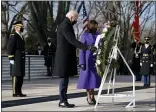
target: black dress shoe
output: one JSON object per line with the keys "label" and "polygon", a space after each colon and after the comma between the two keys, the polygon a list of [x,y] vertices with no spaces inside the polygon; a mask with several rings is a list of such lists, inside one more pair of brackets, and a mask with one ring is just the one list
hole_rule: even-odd
{"label": "black dress shoe", "polygon": [[21,97],[26,97],[28,95],[24,94],[20,93],[22,94],[17,94]]}
{"label": "black dress shoe", "polygon": [[68,108],[72,108],[76,106],[74,104],[70,104],[67,102],[62,102],[64,103],[59,103],[59,107]]}
{"label": "black dress shoe", "polygon": [[150,87],[150,84],[147,84],[147,87]]}
{"label": "black dress shoe", "polygon": [[18,94],[13,94],[13,97],[20,97],[20,95]]}
{"label": "black dress shoe", "polygon": [[144,84],[143,87],[148,87],[148,85],[146,84]]}
{"label": "black dress shoe", "polygon": [[138,80],[134,80],[137,81],[142,81],[140,80],[136,79]]}

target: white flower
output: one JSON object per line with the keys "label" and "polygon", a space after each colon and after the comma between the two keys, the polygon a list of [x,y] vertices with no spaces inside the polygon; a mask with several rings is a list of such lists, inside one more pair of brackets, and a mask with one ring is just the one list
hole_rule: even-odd
{"label": "white flower", "polygon": [[105,37],[105,33],[103,33],[101,35],[103,39]]}
{"label": "white flower", "polygon": [[103,30],[104,34],[105,33],[109,30],[108,29],[106,26]]}
{"label": "white flower", "polygon": [[100,60],[96,60],[96,64],[99,65],[100,65],[101,61]]}

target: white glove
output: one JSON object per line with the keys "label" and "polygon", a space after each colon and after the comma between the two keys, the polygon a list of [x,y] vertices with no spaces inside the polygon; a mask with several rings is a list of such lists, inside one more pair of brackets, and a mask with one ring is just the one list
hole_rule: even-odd
{"label": "white glove", "polygon": [[140,63],[140,66],[142,66],[142,63]]}
{"label": "white glove", "polygon": [[151,64],[150,67],[153,67],[153,64]]}
{"label": "white glove", "polygon": [[14,60],[10,60],[10,64],[14,65]]}

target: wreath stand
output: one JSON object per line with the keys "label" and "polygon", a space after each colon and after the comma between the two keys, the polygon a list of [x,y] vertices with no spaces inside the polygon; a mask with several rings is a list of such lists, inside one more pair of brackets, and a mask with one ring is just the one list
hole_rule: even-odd
{"label": "wreath stand", "polygon": [[[118,47],[118,45],[117,47],[120,31],[120,26],[118,25],[117,24],[114,36],[114,40],[115,44],[112,49],[109,55],[108,62],[109,64],[106,66],[103,76],[100,87],[99,88],[97,99],[97,100],[96,104],[94,108],[96,108],[99,102],[99,98],[105,97],[106,98],[112,98],[112,104],[114,104],[114,98],[126,98],[124,97],[128,98],[127,97],[131,98],[131,99],[130,103],[126,106],[126,108],[133,107],[135,107],[135,77],[131,69],[125,59]],[[116,68],[112,68],[114,69],[111,71],[109,82],[107,93],[108,94],[101,95],[101,93],[103,89],[104,84],[108,75],[111,64],[113,59],[117,60],[115,59],[117,59],[117,56],[118,52],[119,54],[122,58],[122,59],[126,65],[132,76],[133,80],[133,93],[131,94],[115,94],[115,88],[114,90],[115,80],[116,72]],[[109,92],[111,84],[112,84],[112,94]],[[113,77],[113,82],[112,80]]]}

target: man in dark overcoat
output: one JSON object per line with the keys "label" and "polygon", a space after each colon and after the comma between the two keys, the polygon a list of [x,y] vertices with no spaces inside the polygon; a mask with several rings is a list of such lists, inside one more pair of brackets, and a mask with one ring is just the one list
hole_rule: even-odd
{"label": "man in dark overcoat", "polygon": [[149,87],[150,85],[150,72],[152,71],[150,71],[153,66],[153,54],[152,47],[149,43],[150,39],[150,37],[145,37],[144,40],[145,38],[145,43],[142,47],[141,49],[140,62],[141,69],[140,72],[144,77],[144,87]]}
{"label": "man in dark overcoat", "polygon": [[153,65],[154,63],[153,67],[153,71],[156,76],[156,42],[153,46]]}
{"label": "man in dark overcoat", "polygon": [[133,72],[134,72],[136,79],[136,81],[141,81],[140,67],[140,56],[142,44],[141,42],[137,43],[136,41],[131,44],[131,48],[133,49],[133,56],[132,63],[131,67]]}
{"label": "man in dark overcoat", "polygon": [[77,65],[76,52],[76,48],[79,48],[85,50],[89,50],[93,52],[97,49],[93,46],[88,46],[82,43],[77,40],[76,39],[73,27],[73,25],[77,22],[78,14],[76,11],[72,10],[66,14],[66,18],[64,20],[60,25],[58,28],[57,33],[57,45],[55,61],[54,68],[54,74],[55,74],[61,78],[60,83],[59,91],[60,97],[59,107],[65,107],[70,108],[68,107],[72,107],[76,106],[73,104],[69,104],[67,100],[67,93],[69,78],[71,76],[77,75]]}
{"label": "man in dark overcoat", "polygon": [[44,55],[45,65],[47,68],[47,76],[52,76],[54,59],[56,50],[55,46],[51,43],[51,39],[49,36],[47,39],[47,43],[44,45],[43,50]]}
{"label": "man in dark overcoat", "polygon": [[13,92],[13,97],[25,97],[26,95],[22,93],[22,92],[21,88],[22,90],[23,81],[25,74],[25,42],[23,36],[20,34],[22,33],[24,28],[22,22],[23,21],[19,21],[15,23],[14,24],[14,28],[15,32],[10,35],[8,43],[8,57],[10,61],[11,67],[11,71]]}

